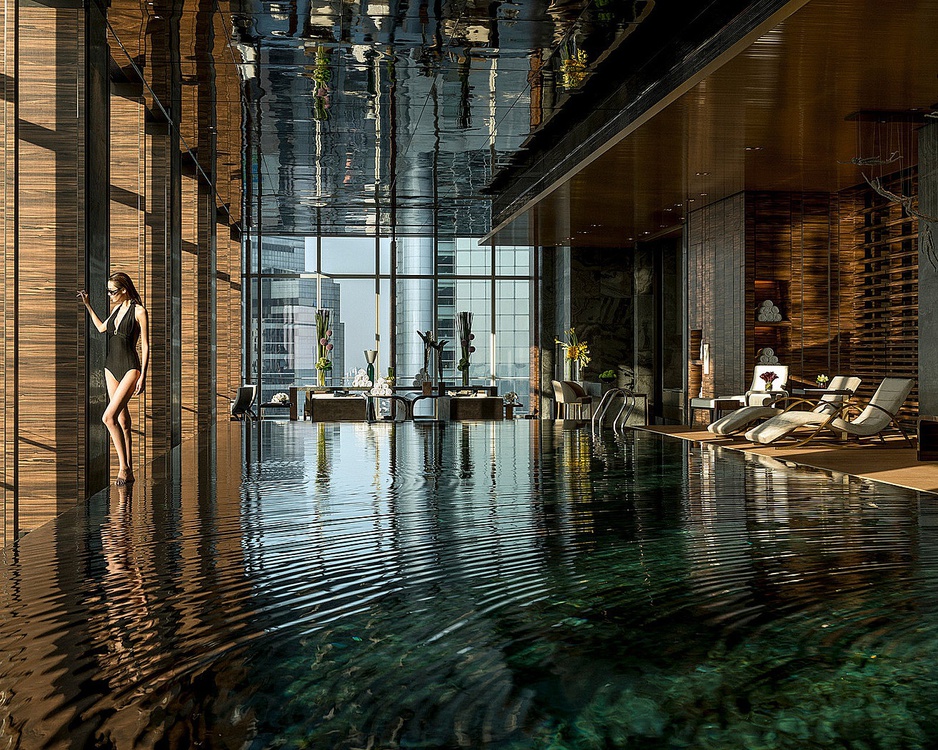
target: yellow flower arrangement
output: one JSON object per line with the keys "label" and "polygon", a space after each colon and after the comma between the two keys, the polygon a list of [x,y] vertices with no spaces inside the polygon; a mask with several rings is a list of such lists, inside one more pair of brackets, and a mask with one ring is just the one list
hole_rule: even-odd
{"label": "yellow flower arrangement", "polygon": [[561,345],[565,351],[565,359],[575,361],[582,366],[590,363],[589,348],[587,342],[580,340],[575,332],[575,328],[571,328],[565,332],[564,339],[559,338],[555,338],[555,343]]}

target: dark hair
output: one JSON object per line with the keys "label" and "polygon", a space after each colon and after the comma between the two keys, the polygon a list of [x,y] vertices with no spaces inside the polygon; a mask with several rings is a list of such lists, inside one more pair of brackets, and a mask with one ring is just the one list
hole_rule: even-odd
{"label": "dark hair", "polygon": [[129,276],[123,272],[115,272],[109,275],[109,280],[113,281],[119,288],[125,290],[133,301],[142,307],[143,305],[141,298],[135,287],[133,282]]}

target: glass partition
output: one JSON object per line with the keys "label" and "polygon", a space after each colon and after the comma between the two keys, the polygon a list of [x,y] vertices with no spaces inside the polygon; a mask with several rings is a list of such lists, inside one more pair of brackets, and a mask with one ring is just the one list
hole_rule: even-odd
{"label": "glass partition", "polygon": [[245,338],[253,381],[257,379],[257,362],[262,362],[261,399],[265,402],[292,386],[317,386],[317,347],[316,310],[322,306],[330,311],[331,368],[324,374],[326,387],[350,387],[358,370],[366,368],[365,350],[377,349],[376,373],[384,375],[394,367],[397,388],[416,387],[424,366],[424,343],[419,333],[433,332],[436,339],[447,341],[442,350],[442,372],[437,372],[435,357],[430,358],[429,376],[454,388],[463,382],[458,365],[461,355],[455,315],[461,311],[473,312],[473,339],[469,373],[471,386],[497,387],[499,393],[514,391],[526,402],[530,387],[531,247],[480,246],[474,238],[405,237],[395,242],[383,237],[263,237],[253,260],[263,271],[245,280],[244,290],[253,290],[244,308],[250,311]]}

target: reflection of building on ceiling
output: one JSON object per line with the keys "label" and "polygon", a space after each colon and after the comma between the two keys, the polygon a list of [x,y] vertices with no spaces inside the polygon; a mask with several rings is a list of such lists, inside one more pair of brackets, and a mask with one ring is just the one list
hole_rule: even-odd
{"label": "reflection of building on ceiling", "polygon": [[[316,379],[316,338],[315,311],[319,306],[332,310],[333,349],[333,368],[326,380],[329,384],[332,377],[338,385],[344,372],[344,326],[341,307],[341,291],[338,283],[326,277],[310,278],[263,278],[262,283],[263,398],[266,402],[275,393],[292,385],[313,384]],[[277,237],[263,237],[262,242],[263,273],[273,275],[291,275],[304,273],[306,267],[305,238]]]}

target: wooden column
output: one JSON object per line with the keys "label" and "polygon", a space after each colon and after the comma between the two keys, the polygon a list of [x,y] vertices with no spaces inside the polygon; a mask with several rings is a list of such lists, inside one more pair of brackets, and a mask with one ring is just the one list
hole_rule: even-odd
{"label": "wooden column", "polygon": [[[0,202],[0,240],[2,247],[0,254],[0,272],[2,279],[0,290],[0,325],[3,334],[0,342],[0,383],[6,384],[0,390],[0,425],[4,447],[3,456],[0,460],[0,504],[12,511],[1,515],[0,542],[5,547],[15,539],[14,509],[16,499],[16,402],[15,398],[16,352],[15,324],[16,320],[16,267],[15,263],[16,241],[15,227],[16,157],[16,133],[15,74],[16,52],[11,39],[5,36],[0,39],[0,88],[0,137],[2,141],[0,152],[0,178],[4,194]],[[0,3],[0,17],[5,28],[15,22],[14,8]]]}
{"label": "wooden column", "polygon": [[83,389],[75,386],[84,380],[84,368],[79,360],[84,311],[74,299],[85,266],[81,210],[85,187],[81,159],[85,137],[83,126],[84,80],[83,11],[78,7],[48,7],[22,0],[18,12],[18,172],[14,285],[14,392],[8,392],[7,414],[13,407],[15,442],[6,445],[15,451],[14,479],[17,532],[34,528],[76,502],[85,493],[82,459],[84,432],[75,428],[85,420]]}

